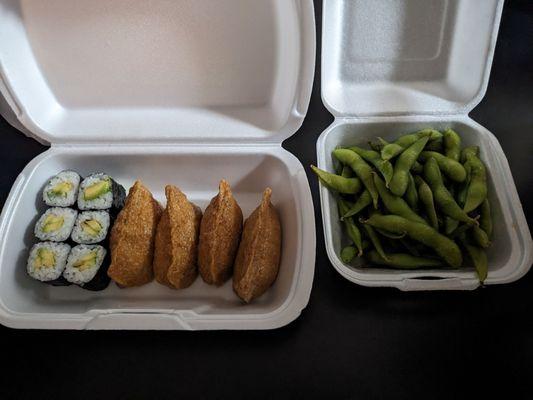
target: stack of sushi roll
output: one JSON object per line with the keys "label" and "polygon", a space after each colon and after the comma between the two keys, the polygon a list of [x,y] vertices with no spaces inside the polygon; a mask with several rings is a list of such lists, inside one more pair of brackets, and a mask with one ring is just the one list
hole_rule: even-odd
{"label": "stack of sushi roll", "polygon": [[[92,174],[82,180],[79,174],[73,171],[63,171],[50,179],[43,191],[43,201],[50,207],[39,218],[34,228],[35,236],[42,241],[31,248],[26,270],[32,278],[54,285],[67,285],[74,284],[89,290],[104,290],[111,280],[106,274],[109,266],[108,235],[114,219],[124,204],[126,190],[105,173]],[[73,208],[77,206],[80,211]]]}

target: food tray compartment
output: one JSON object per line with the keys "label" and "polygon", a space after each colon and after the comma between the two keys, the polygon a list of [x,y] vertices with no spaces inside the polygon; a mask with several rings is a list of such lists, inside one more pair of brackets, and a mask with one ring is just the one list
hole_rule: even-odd
{"label": "food tray compartment", "polygon": [[[366,146],[367,142],[379,136],[392,141],[402,134],[411,132],[428,127],[443,129],[450,127],[461,135],[464,145],[478,145],[488,173],[489,197],[493,211],[494,230],[493,245],[488,249],[489,273],[484,284],[505,283],[518,279],[529,270],[533,260],[531,235],[516,191],[507,160],[497,140],[489,131],[465,116],[443,118],[421,117],[376,118],[344,120],[335,123],[322,134],[317,145],[318,167],[330,171],[335,170],[331,154],[336,147],[353,145]],[[474,289],[480,285],[474,269],[433,269],[410,271],[387,269],[380,267],[367,268],[362,259],[356,259],[351,267],[340,260],[340,251],[342,247],[344,234],[334,197],[325,187],[321,186],[320,192],[326,247],[330,260],[339,273],[351,281],[368,286],[392,286],[407,290],[426,289]],[[441,280],[416,279],[416,278],[444,278]]]}
{"label": "food tray compartment", "polygon": [[[0,236],[4,238],[0,250],[0,319],[3,324],[18,327],[58,328],[213,329],[267,329],[284,325],[297,317],[308,301],[314,269],[314,222],[311,197],[304,170],[296,158],[279,147],[231,149],[226,147],[112,147],[95,146],[75,148],[55,147],[38,157],[27,166],[15,184],[3,211]],[[219,179],[224,178],[228,180],[246,219],[260,202],[263,189],[269,185],[273,191],[273,203],[279,212],[282,225],[282,255],[279,275],[273,287],[249,305],[244,305],[233,292],[231,280],[219,288],[205,284],[200,276],[188,289],[173,290],[154,282],[138,288],[120,289],[113,283],[103,292],[90,292],[77,287],[54,287],[32,280],[26,273],[26,262],[29,248],[34,241],[33,228],[39,214],[45,208],[41,198],[41,191],[47,179],[62,169],[73,169],[84,175],[97,171],[105,171],[128,189],[136,178],[141,179],[161,203],[165,205],[164,186],[169,183],[178,186],[190,199],[204,210],[211,199],[217,193]]]}

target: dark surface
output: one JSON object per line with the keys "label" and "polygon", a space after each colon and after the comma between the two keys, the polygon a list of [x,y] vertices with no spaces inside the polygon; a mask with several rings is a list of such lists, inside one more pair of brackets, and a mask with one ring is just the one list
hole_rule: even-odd
{"label": "dark surface", "polygon": [[[376,289],[360,287],[345,280],[331,266],[325,253],[316,179],[311,179],[317,224],[317,254],[315,279],[309,304],[298,320],[279,330],[262,332],[82,332],[13,330],[0,327],[0,353],[5,367],[0,379],[0,397],[27,398],[172,398],[188,397],[211,398],[309,398],[333,396],[337,398],[452,398],[467,394],[477,395],[505,393],[507,398],[531,398],[533,390],[533,272],[515,283],[469,292],[404,293],[394,289]],[[508,158],[529,225],[533,216],[533,183],[531,168],[533,145],[533,16],[531,1],[507,1],[504,10],[489,88],[483,101],[472,113],[473,117],[498,137]],[[0,202],[4,202],[17,175],[30,160],[46,148],[22,135],[2,120],[0,124],[2,171],[0,175]],[[285,143],[285,147],[298,156],[305,166],[315,162],[315,143],[320,133],[333,121],[320,99],[320,66],[318,61],[313,94],[307,117],[300,131]],[[315,1],[317,21],[318,57],[320,53],[321,1]]]}

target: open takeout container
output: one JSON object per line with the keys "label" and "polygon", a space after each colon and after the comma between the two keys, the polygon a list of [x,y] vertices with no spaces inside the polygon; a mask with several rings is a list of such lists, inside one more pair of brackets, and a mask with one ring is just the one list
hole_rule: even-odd
{"label": "open takeout container", "polygon": [[[467,115],[482,99],[486,90],[503,4],[501,0],[397,0],[324,0],[323,10],[322,63],[322,101],[335,118],[334,122],[321,134],[317,144],[318,167],[333,171],[332,151],[338,146],[363,145],[378,135],[390,141],[400,134],[428,127],[439,129],[450,127],[460,132],[465,145],[478,145],[489,172],[489,198],[491,202],[495,229],[492,247],[488,250],[489,272],[485,284],[507,283],[518,279],[528,271],[533,261],[531,237],[506,157],[495,136]],[[330,260],[337,271],[348,280],[367,286],[390,286],[404,290],[473,289],[480,285],[474,270],[435,270],[400,271],[365,265],[365,260],[359,259],[349,266],[340,260],[343,235],[335,200],[325,187],[321,187],[320,192],[326,247]]]}
{"label": "open takeout container", "polygon": [[[0,223],[0,323],[16,328],[89,329],[268,329],[283,326],[296,318],[308,302],[313,278],[315,254],[315,230],[313,206],[305,171],[297,159],[281,147],[282,141],[296,132],[306,114],[313,80],[315,52],[315,32],[312,0],[267,0],[253,3],[247,0],[113,1],[20,0],[0,1],[0,37],[9,39],[0,41],[0,90],[5,99],[3,110],[7,119],[41,142],[50,143],[51,148],[31,161],[18,177],[3,208]],[[283,233],[281,266],[278,278],[267,293],[249,305],[244,305],[232,291],[231,281],[219,288],[207,285],[199,277],[190,288],[175,291],[154,282],[139,288],[119,289],[114,283],[102,292],[89,292],[77,287],[53,287],[30,279],[25,272],[29,246],[33,243],[32,229],[38,215],[45,208],[40,198],[43,185],[49,177],[66,168],[85,174],[104,170],[127,188],[139,177],[164,205],[164,184],[176,184],[203,210],[217,191],[220,178],[228,179],[246,218],[259,203],[265,186],[273,189],[273,202],[280,214]]]}

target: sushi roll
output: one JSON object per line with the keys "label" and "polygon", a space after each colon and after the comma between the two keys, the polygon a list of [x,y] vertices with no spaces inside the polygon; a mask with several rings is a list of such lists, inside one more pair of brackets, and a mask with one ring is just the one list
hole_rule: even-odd
{"label": "sushi roll", "polygon": [[99,245],[85,245],[81,244],[73,247],[68,257],[64,271],[62,276],[69,282],[78,285],[89,290],[103,290],[108,286],[110,279],[107,275],[107,270],[108,264],[107,250],[103,247]]}
{"label": "sushi roll", "polygon": [[42,241],[48,241],[59,242],[67,240],[70,237],[78,212],[69,208],[54,207],[48,209],[38,220],[35,226],[35,236]]}
{"label": "sushi roll", "polygon": [[73,206],[76,202],[80,180],[80,175],[76,172],[66,170],[68,171],[63,171],[51,178],[46,185],[43,191],[43,200],[48,206],[63,207],[68,207]]}
{"label": "sushi roll", "polygon": [[110,217],[108,211],[85,211],[79,213],[74,226],[71,237],[73,241],[79,244],[94,244],[99,243],[106,239],[110,224]]}
{"label": "sushi roll", "polygon": [[27,273],[33,278],[42,282],[63,285],[61,277],[66,265],[67,258],[70,251],[70,245],[63,243],[41,242],[34,245],[31,249],[27,264]]}
{"label": "sushi roll", "polygon": [[110,176],[104,173],[97,173],[89,176],[81,182],[78,195],[78,208],[81,210],[110,210],[110,212],[118,212],[124,205],[125,197],[126,195],[124,187],[115,182]]}

